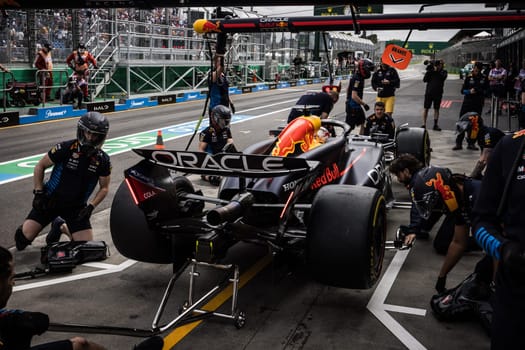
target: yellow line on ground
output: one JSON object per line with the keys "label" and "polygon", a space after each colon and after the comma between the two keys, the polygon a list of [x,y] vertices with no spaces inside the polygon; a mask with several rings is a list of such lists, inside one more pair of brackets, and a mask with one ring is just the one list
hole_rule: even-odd
{"label": "yellow line on ground", "polygon": [[[178,327],[164,338],[164,345],[163,350],[170,350],[203,321],[201,320]],[[255,263],[251,268],[241,275],[239,283],[239,289],[241,288],[254,277],[272,261],[272,255],[268,254],[260,260]],[[225,302],[232,297],[232,284],[231,284],[219,293],[205,305],[202,309],[208,311],[215,311]]]}

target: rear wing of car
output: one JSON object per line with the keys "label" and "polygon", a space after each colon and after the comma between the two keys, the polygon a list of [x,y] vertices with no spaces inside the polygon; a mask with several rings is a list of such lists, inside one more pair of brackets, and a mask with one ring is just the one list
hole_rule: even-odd
{"label": "rear wing of car", "polygon": [[293,174],[297,174],[304,176],[312,171],[321,163],[317,161],[310,161],[303,158],[282,157],[263,155],[259,155],[236,153],[220,153],[213,155],[203,152],[189,151],[147,149],[133,149],[134,152],[146,159],[159,165],[185,173],[210,175],[231,176],[237,176],[255,178],[267,178]]}

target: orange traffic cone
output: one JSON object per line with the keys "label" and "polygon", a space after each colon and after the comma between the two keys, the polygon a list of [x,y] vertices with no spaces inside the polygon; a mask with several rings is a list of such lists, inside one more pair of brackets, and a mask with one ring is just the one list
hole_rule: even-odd
{"label": "orange traffic cone", "polygon": [[158,130],[157,134],[157,138],[155,146],[155,149],[165,149],[165,148],[162,135],[162,131],[160,130]]}

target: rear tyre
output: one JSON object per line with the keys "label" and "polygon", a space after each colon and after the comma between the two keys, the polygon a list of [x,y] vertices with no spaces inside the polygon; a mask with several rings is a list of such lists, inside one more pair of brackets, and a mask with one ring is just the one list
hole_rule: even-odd
{"label": "rear tyre", "polygon": [[366,289],[372,287],[380,276],[385,249],[386,231],[386,209],[384,196],[376,189],[371,187],[348,185],[329,185],[321,188],[315,197],[312,205],[307,234],[307,263],[314,278],[321,283],[338,287],[357,289]]}
{"label": "rear tyre", "polygon": [[427,130],[423,128],[415,128],[411,127],[409,128],[402,128],[398,129],[396,136],[397,154],[398,156],[405,153],[412,154],[426,166],[430,164],[431,155],[430,138]]}
{"label": "rear tyre", "polygon": [[[193,253],[194,242],[184,237],[176,237],[174,235],[154,229],[148,223],[143,211],[134,202],[129,189],[124,180],[119,187],[114,197],[112,204],[110,215],[110,229],[113,241],[117,249],[120,253],[128,258],[144,262],[165,264],[169,263],[173,263],[178,266],[183,264]],[[177,193],[181,192],[193,193],[195,192],[191,183],[186,177],[179,177],[174,179],[174,185]]]}

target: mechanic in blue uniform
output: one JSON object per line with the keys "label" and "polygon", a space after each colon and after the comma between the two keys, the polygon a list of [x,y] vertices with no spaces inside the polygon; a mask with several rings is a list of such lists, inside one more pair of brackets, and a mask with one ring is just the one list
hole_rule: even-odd
{"label": "mechanic in blue uniform", "polygon": [[524,152],[525,140],[525,131],[521,130],[511,135],[507,135],[499,142],[495,148],[482,181],[481,189],[473,213],[473,231],[477,240],[486,252],[498,261],[496,277],[494,311],[492,325],[491,350],[514,349],[525,349],[525,199],[525,156]]}
{"label": "mechanic in blue uniform", "polygon": [[[412,200],[421,217],[426,220],[430,218],[433,211],[441,211],[448,215],[452,215],[454,219],[454,234],[439,273],[435,289],[441,294],[445,289],[447,275],[461,258],[468,246],[473,207],[480,192],[481,182],[461,174],[452,174],[448,168],[430,166],[422,169],[415,175],[410,188],[410,192]],[[488,285],[492,279],[490,265],[490,258],[488,262],[484,261],[483,266],[490,266],[481,273],[486,279]]]}
{"label": "mechanic in blue uniform", "polygon": [[[412,245],[416,238],[423,239],[427,239],[429,236],[429,231],[442,215],[440,212],[434,212],[429,220],[425,220],[422,218],[414,205],[411,205],[409,225],[402,226],[403,232],[405,236],[404,244],[408,246]],[[391,162],[389,169],[390,173],[396,177],[398,181],[408,189],[410,189],[415,178],[414,175],[418,173],[425,166],[416,157],[411,154],[401,154]],[[440,238],[439,232],[434,241],[434,245],[436,248],[436,244]],[[449,238],[445,243],[447,248],[450,242]],[[444,252],[441,253],[446,254],[446,247]]]}
{"label": "mechanic in blue uniform", "polygon": [[[482,62],[476,62],[473,67],[472,72],[465,79],[462,86],[461,91],[464,97],[459,116],[462,117],[467,113],[474,112],[481,117],[486,94],[489,88],[488,78],[482,74]],[[456,145],[451,150],[461,150],[465,132],[459,132],[456,138]],[[477,140],[467,139],[468,146],[466,148],[476,150],[475,142]]]}
{"label": "mechanic in blue uniform", "polygon": [[[90,220],[91,215],[94,209],[106,196],[109,190],[111,168],[110,157],[101,149],[109,130],[109,123],[105,116],[97,112],[89,112],[79,119],[77,127],[77,138],[56,144],[49,152],[42,157],[35,167],[33,179],[34,184],[32,209],[23,224],[16,230],[15,239],[17,250],[23,250],[31,243],[42,229],[58,216],[64,219],[67,224],[73,240],[88,241],[93,239],[93,232]],[[44,182],[45,169],[54,166],[48,181]],[[90,199],[98,183],[99,188],[95,195]]]}
{"label": "mechanic in blue uniform", "polygon": [[15,283],[14,260],[10,251],[5,248],[0,246],[0,349],[13,350],[25,350],[30,349],[37,350],[78,350],[83,349],[102,350],[105,348],[82,337],[74,337],[70,339],[52,342],[31,347],[31,340],[34,335],[39,335],[47,331],[49,324],[49,316],[40,312],[32,312],[15,309],[7,309],[6,306],[12,292],[13,287]]}
{"label": "mechanic in blue uniform", "polygon": [[214,69],[211,73],[208,84],[209,88],[209,104],[208,108],[210,113],[213,108],[218,105],[229,106],[233,115],[235,112],[235,108],[229,94],[229,82],[224,73],[224,57],[226,50],[225,48],[226,44],[226,33],[218,33],[217,38],[216,51],[213,59]]}
{"label": "mechanic in blue uniform", "polygon": [[[0,350],[99,350],[104,350],[104,347],[82,337],[76,336],[69,339],[57,341],[36,345],[31,347],[32,336],[44,334],[48,329],[50,320],[48,315],[40,312],[33,312],[17,309],[6,309],[7,303],[11,296],[13,287],[15,284],[15,269],[13,256],[9,250],[0,245]],[[135,346],[133,350],[158,350],[162,349],[164,341],[161,337],[156,336],[148,338]]]}
{"label": "mechanic in blue uniform", "polygon": [[467,141],[469,145],[473,145],[477,142],[481,150],[480,157],[469,177],[477,179],[482,179],[482,174],[491,155],[492,150],[505,134],[499,129],[487,126],[483,122],[483,120],[477,112],[469,112],[464,114],[456,124],[457,132],[462,133],[467,135]]}
{"label": "mechanic in blue uniform", "polygon": [[374,104],[374,113],[366,118],[364,125],[362,125],[361,129],[360,134],[365,135],[369,135],[372,133],[378,133],[387,134],[390,140],[394,138],[395,130],[395,124],[393,118],[385,112],[385,103],[379,101]]}
{"label": "mechanic in blue uniform", "polygon": [[347,92],[346,111],[346,123],[349,124],[352,130],[357,126],[362,125],[365,121],[365,114],[363,110],[368,111],[369,107],[363,100],[363,93],[366,79],[370,78],[371,74],[374,69],[374,65],[372,61],[368,59],[360,59],[357,64],[355,70],[350,80]]}
{"label": "mechanic in blue uniform", "polygon": [[293,120],[297,118],[305,115],[305,106],[310,106],[308,109],[310,114],[320,117],[322,119],[326,119],[333,108],[334,104],[338,101],[339,97],[339,92],[335,90],[331,90],[328,92],[311,92],[301,96],[294,106],[291,110],[289,114],[287,122],[289,123]]}
{"label": "mechanic in blue uniform", "polygon": [[[214,154],[227,151],[232,146],[234,151],[232,134],[230,128],[231,112],[229,108],[223,105],[217,105],[210,111],[210,125],[201,132],[199,136],[199,151]],[[214,185],[218,185],[220,181],[220,177],[216,176],[207,176],[203,175],[201,179],[208,181]]]}

